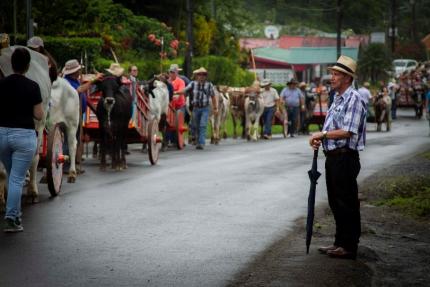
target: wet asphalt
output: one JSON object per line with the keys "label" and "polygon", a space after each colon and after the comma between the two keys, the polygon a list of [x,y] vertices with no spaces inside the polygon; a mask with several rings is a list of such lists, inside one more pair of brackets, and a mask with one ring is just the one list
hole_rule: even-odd
{"label": "wet asphalt", "polygon": [[[146,154],[140,152],[140,145],[130,145],[131,154],[128,158],[129,170],[99,172],[97,160],[87,157],[84,163],[85,173],[78,177],[76,184],[69,184],[64,181],[61,195],[50,199],[46,185],[40,185],[40,204],[24,206],[23,224],[26,231],[19,234],[0,234],[0,286],[223,286],[229,283],[235,274],[270,244],[284,236],[291,230],[296,219],[306,214],[309,181],[307,171],[310,167],[313,154],[307,143],[307,136],[284,139],[279,136],[270,141],[249,142],[229,139],[217,146],[207,145],[202,152],[189,145],[182,151],[171,149],[161,154],[157,165],[151,166]],[[360,154],[362,168],[359,181],[385,167],[428,147],[430,143],[428,120],[413,120],[412,110],[403,110],[390,132],[375,133],[375,124],[368,124],[367,149]],[[317,188],[317,204],[326,204],[325,181],[322,175]],[[324,156],[320,153],[319,170],[323,172]]]}

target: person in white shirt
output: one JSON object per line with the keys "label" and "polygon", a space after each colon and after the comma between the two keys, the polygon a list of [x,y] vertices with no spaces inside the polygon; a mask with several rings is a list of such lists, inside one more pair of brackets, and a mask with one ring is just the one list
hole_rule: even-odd
{"label": "person in white shirt", "polygon": [[261,94],[263,98],[264,102],[264,111],[262,116],[263,122],[263,139],[271,139],[272,135],[272,122],[276,107],[278,105],[280,98],[277,90],[271,87],[271,83],[270,79],[263,79],[259,86],[264,89]]}
{"label": "person in white shirt", "polygon": [[358,91],[366,105],[367,108],[368,104],[368,103],[372,96],[369,90],[370,84],[369,82],[365,82],[363,85],[363,87],[359,88]]}

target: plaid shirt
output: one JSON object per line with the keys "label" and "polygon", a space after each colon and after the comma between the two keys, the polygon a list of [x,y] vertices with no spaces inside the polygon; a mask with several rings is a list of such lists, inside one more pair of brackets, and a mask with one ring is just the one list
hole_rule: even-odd
{"label": "plaid shirt", "polygon": [[193,95],[191,104],[195,107],[201,108],[206,107],[209,105],[209,99],[214,96],[215,96],[213,84],[207,81],[203,82],[205,83],[200,83],[197,81],[192,81],[186,86],[185,90],[186,92],[191,91]]}
{"label": "plaid shirt", "polygon": [[336,97],[327,114],[324,125],[323,131],[329,131],[341,129],[352,133],[351,137],[347,139],[328,139],[322,141],[323,148],[327,151],[346,147],[351,149],[360,151],[364,149],[366,132],[366,106],[359,93],[350,86],[343,94]]}

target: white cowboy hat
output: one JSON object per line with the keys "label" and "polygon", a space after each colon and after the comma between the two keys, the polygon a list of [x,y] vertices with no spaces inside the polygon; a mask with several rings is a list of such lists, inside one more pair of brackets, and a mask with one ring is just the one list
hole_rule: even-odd
{"label": "white cowboy hat", "polygon": [[63,75],[67,75],[72,74],[80,70],[82,67],[76,59],[73,59],[66,62],[64,67],[62,71]]}
{"label": "white cowboy hat", "polygon": [[208,73],[206,69],[204,67],[200,67],[199,69],[193,71],[193,74],[206,74]]}
{"label": "white cowboy hat", "polygon": [[119,77],[123,75],[124,70],[125,69],[121,67],[119,63],[112,63],[108,69],[104,69],[108,72],[114,76]]}
{"label": "white cowboy hat", "polygon": [[260,84],[260,87],[264,87],[268,86],[272,84],[270,79],[263,79]]}
{"label": "white cowboy hat", "polygon": [[343,55],[341,55],[338,59],[336,64],[333,66],[328,68],[329,72],[331,70],[335,70],[351,76],[351,77],[355,78],[356,75],[355,74],[357,65],[355,61],[351,58]]}
{"label": "white cowboy hat", "polygon": [[36,36],[32,37],[27,41],[27,47],[33,48],[36,49],[40,47],[44,47],[44,43],[42,39],[40,37]]}

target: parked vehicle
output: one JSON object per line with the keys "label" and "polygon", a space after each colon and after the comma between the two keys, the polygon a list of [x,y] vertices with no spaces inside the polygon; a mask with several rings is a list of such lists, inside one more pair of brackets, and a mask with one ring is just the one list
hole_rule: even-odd
{"label": "parked vehicle", "polygon": [[400,76],[403,72],[408,71],[410,71],[416,69],[418,66],[418,62],[412,59],[397,59],[393,61],[393,65],[394,75],[396,77]]}

